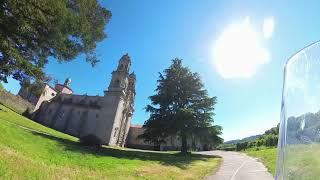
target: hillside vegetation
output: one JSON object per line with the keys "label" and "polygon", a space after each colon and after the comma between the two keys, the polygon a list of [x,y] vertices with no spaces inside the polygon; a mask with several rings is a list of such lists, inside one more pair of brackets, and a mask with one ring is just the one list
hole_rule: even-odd
{"label": "hillside vegetation", "polygon": [[252,148],[259,149],[265,147],[270,147],[268,148],[276,147],[278,143],[278,137],[279,129],[279,125],[276,127],[274,127],[266,131],[265,132],[264,134],[260,135],[252,136],[248,138],[245,138],[241,140],[235,140],[227,142],[218,146],[217,148],[221,150],[232,151],[241,151]]}
{"label": "hillside vegetation", "polygon": [[226,144],[236,144],[240,142],[251,141],[253,141],[257,139],[263,135],[252,135],[254,136],[250,136],[242,139],[237,139],[224,142]]}
{"label": "hillside vegetation", "polygon": [[211,156],[197,155],[194,154],[185,156],[174,152],[167,153],[163,152],[143,151],[121,148],[104,147],[100,148],[94,148],[80,145],[77,138],[61,133],[43,126],[21,116],[13,112],[4,106],[0,106],[0,179],[101,179],[196,179],[200,179],[217,168],[221,160],[220,158]]}

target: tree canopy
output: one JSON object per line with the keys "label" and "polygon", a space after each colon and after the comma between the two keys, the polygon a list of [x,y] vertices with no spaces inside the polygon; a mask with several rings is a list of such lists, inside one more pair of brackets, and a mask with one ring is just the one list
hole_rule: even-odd
{"label": "tree canopy", "polygon": [[35,79],[42,80],[46,77],[43,68],[48,62],[48,58],[52,57],[61,62],[66,61],[70,61],[80,54],[84,52],[87,61],[94,65],[99,61],[94,52],[97,43],[106,37],[104,30],[105,26],[111,17],[111,12],[102,7],[96,0],[8,0],[0,1],[0,80],[6,82],[8,77],[11,76],[22,83],[26,79]]}
{"label": "tree canopy", "polygon": [[[38,80],[31,82],[29,81],[31,80],[27,79],[22,82],[21,83],[21,84],[23,88],[37,97],[40,97],[41,93],[43,93],[44,88],[45,84],[43,83],[38,81]],[[47,81],[46,79],[43,81]]]}
{"label": "tree canopy", "polygon": [[146,107],[146,111],[150,113],[150,118],[144,123],[144,133],[139,137],[149,142],[159,145],[166,142],[166,138],[172,135],[177,135],[181,137],[181,152],[187,152],[187,138],[194,134],[202,137],[203,141],[223,141],[218,135],[221,134],[221,126],[213,126],[214,107],[216,103],[216,97],[209,97],[207,92],[204,88],[199,75],[196,73],[192,73],[190,69],[182,65],[182,60],[177,58],[172,60],[172,65],[162,73],[160,73],[155,95],[149,97],[152,103]]}

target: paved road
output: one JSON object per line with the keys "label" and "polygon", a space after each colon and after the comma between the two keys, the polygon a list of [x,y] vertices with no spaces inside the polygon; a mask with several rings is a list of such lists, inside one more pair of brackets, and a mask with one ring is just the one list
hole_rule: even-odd
{"label": "paved road", "polygon": [[273,176],[269,173],[264,165],[260,162],[259,162],[254,158],[248,156],[244,154],[236,152],[216,151],[209,151],[205,152],[198,152],[202,154],[213,155],[217,155],[222,157],[223,159],[221,166],[218,171],[214,174],[207,177],[206,179],[213,180],[273,180]]}

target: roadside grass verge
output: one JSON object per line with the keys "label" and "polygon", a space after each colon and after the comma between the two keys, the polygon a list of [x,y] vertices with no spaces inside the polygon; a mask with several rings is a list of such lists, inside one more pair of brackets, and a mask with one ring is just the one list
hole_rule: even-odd
{"label": "roadside grass verge", "polygon": [[[77,138],[64,134],[49,128],[45,127],[19,115],[0,104],[0,179],[201,179],[218,168],[221,161],[219,157],[195,154],[183,155],[176,152],[163,152],[147,151],[105,146],[100,148],[94,148],[80,145]],[[21,127],[27,127],[28,129]]]}
{"label": "roadside grass verge", "polygon": [[[320,175],[320,144],[316,143],[311,144],[304,144],[288,145],[286,151],[286,165],[285,174],[286,178],[294,180],[304,179],[309,180],[319,179]],[[277,148],[261,148],[257,150],[253,149],[249,149],[244,152],[250,156],[259,158],[268,169],[269,173],[270,171],[275,177],[276,169]]]}
{"label": "roadside grass verge", "polygon": [[258,150],[254,148],[248,149],[245,151],[244,152],[248,155],[260,159],[262,163],[266,166],[269,172],[272,173],[273,176],[275,176],[276,170],[276,164],[277,152],[277,148],[273,147],[274,148],[260,147]]}

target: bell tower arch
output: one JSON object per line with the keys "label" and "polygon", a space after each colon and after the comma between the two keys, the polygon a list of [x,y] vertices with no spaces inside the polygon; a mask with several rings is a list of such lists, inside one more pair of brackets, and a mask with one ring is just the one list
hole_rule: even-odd
{"label": "bell tower arch", "polygon": [[123,71],[127,73],[129,73],[129,71],[131,64],[131,60],[128,54],[128,53],[124,55],[123,55],[119,61],[117,69],[117,71]]}
{"label": "bell tower arch", "polygon": [[[128,54],[124,54],[119,61],[118,66],[116,70],[112,72],[112,78],[110,83],[108,87],[108,91],[110,92],[114,92],[116,91],[121,92],[125,92],[127,88],[128,84],[128,77],[131,64],[131,62],[130,58]],[[106,95],[106,92],[105,93]]]}

